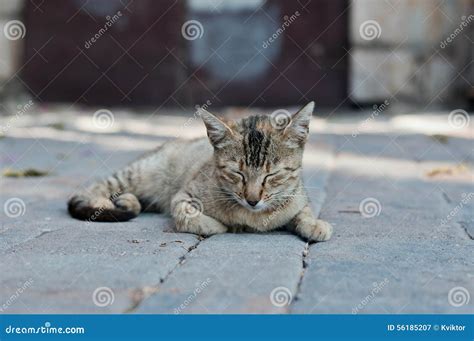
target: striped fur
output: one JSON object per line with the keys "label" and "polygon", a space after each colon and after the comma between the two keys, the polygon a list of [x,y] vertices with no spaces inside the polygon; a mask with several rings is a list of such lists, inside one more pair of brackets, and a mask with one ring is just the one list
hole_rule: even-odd
{"label": "striped fur", "polygon": [[332,229],[330,225],[315,219],[312,215],[300,176],[303,151],[308,134],[309,124],[314,104],[310,103],[292,116],[288,126],[276,129],[271,116],[252,116],[237,122],[226,122],[203,110],[199,113],[206,126],[209,139],[175,140],[167,143],[105,179],[76,194],[69,200],[68,209],[72,217],[92,222],[109,221],[124,221],[134,218],[142,211],[163,212],[173,217],[177,231],[208,235],[230,231],[268,231],[285,226],[306,239],[319,241],[329,239]]}

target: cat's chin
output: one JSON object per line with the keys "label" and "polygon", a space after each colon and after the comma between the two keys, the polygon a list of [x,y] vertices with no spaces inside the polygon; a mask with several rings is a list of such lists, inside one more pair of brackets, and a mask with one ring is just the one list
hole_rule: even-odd
{"label": "cat's chin", "polygon": [[255,207],[252,207],[247,205],[247,206],[244,207],[251,212],[256,213],[265,211],[268,208],[264,207],[259,208]]}
{"label": "cat's chin", "polygon": [[242,200],[239,200],[240,205],[242,206],[249,211],[253,213],[257,213],[265,211],[269,209],[269,206],[265,203],[260,203],[255,206],[252,206],[248,204],[248,203]]}

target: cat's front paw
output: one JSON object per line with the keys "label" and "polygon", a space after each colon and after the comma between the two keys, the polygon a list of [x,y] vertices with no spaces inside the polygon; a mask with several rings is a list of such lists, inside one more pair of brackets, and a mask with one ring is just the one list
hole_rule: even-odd
{"label": "cat's front paw", "polygon": [[318,219],[311,223],[298,226],[297,231],[300,235],[302,237],[309,241],[315,241],[319,242],[326,241],[330,239],[332,235],[333,229],[332,225],[325,221]]}
{"label": "cat's front paw", "polygon": [[210,217],[205,215],[201,215],[199,222],[199,228],[200,234],[205,235],[210,235],[219,234],[227,232],[227,227],[218,221]]}
{"label": "cat's front paw", "polygon": [[208,236],[227,232],[227,228],[223,224],[216,220],[210,217],[200,213],[197,217],[179,216],[175,216],[175,224],[177,232],[191,233],[200,235],[204,236]]}

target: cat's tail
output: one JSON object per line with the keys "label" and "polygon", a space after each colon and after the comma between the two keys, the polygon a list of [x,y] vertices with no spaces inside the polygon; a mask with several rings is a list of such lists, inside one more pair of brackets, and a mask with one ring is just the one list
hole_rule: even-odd
{"label": "cat's tail", "polygon": [[68,212],[74,218],[91,222],[118,222],[127,221],[136,217],[141,211],[141,206],[136,196],[131,193],[127,192],[127,188],[121,178],[115,174],[107,179],[93,185],[86,190],[72,196],[68,202]]}

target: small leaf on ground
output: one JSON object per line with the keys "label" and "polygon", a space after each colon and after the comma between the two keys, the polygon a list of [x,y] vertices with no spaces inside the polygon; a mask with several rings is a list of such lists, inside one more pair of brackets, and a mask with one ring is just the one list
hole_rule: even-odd
{"label": "small leaf on ground", "polygon": [[5,169],[3,172],[3,176],[6,177],[16,177],[14,178],[23,177],[38,177],[45,176],[49,175],[49,172],[32,168],[27,168],[29,169],[19,170]]}

